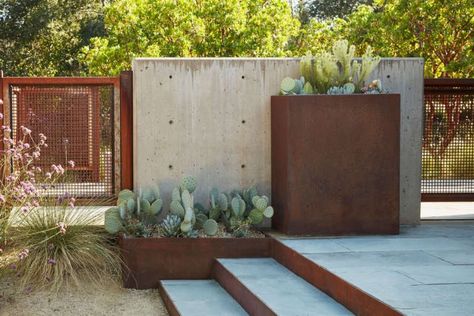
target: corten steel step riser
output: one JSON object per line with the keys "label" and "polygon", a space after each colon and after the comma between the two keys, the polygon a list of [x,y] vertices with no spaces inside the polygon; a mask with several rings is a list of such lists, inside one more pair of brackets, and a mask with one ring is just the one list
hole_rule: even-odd
{"label": "corten steel step riser", "polygon": [[161,281],[160,281],[158,285],[158,290],[160,294],[166,308],[170,316],[180,316],[180,314],[177,309],[177,308],[171,299],[168,293],[164,287]]}
{"label": "corten steel step riser", "polygon": [[214,260],[214,263],[212,273],[212,277],[235,299],[250,315],[261,316],[276,316],[277,314],[248,289],[243,283],[239,281],[237,277],[223,266],[218,260]]}
{"label": "corten steel step riser", "polygon": [[319,265],[277,240],[273,238],[272,245],[272,255],[275,260],[317,288],[333,298],[336,301],[343,305],[352,312],[357,315],[363,315],[372,316],[376,315],[385,316],[401,316],[403,314],[381,301],[363,291]]}

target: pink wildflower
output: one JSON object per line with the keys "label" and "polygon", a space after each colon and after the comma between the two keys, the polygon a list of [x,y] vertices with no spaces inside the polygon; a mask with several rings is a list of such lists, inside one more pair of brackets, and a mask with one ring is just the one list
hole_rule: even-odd
{"label": "pink wildflower", "polygon": [[9,126],[3,125],[2,127],[3,131],[9,133],[7,132],[11,132],[11,130]]}
{"label": "pink wildflower", "polygon": [[46,172],[45,175],[47,179],[51,179],[52,177],[52,173],[50,172]]}
{"label": "pink wildflower", "polygon": [[67,226],[64,222],[59,222],[57,225],[57,226],[59,229],[59,233],[63,235],[66,234],[66,230]]}
{"label": "pink wildflower", "polygon": [[68,165],[72,168],[76,167],[75,166],[75,162],[73,160],[69,160],[71,161],[68,161]]}
{"label": "pink wildflower", "polygon": [[31,130],[24,126],[21,126],[20,128],[24,136],[25,135],[29,135],[31,134]]}
{"label": "pink wildflower", "polygon": [[27,258],[29,254],[29,250],[27,249],[25,249],[21,251],[18,255],[19,259],[22,260],[26,258],[26,256]]}
{"label": "pink wildflower", "polygon": [[6,201],[4,196],[1,194],[0,195],[0,203],[5,203],[5,201]]}
{"label": "pink wildflower", "polygon": [[52,259],[54,258],[49,258],[47,261],[48,264],[55,265],[56,264],[56,260]]}
{"label": "pink wildflower", "polygon": [[0,119],[1,121],[4,117],[3,113],[0,113]]}

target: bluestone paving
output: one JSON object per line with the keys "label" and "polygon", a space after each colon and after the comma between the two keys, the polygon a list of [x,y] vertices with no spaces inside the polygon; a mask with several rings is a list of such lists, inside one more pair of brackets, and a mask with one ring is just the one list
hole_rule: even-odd
{"label": "bluestone paving", "polygon": [[233,316],[248,315],[242,307],[214,280],[164,280],[162,283],[170,298],[173,302],[181,316],[201,316]]}
{"label": "bluestone paving", "polygon": [[272,259],[266,258],[258,259],[219,259],[220,263],[236,277],[255,295],[268,306],[278,315],[300,316],[309,315],[353,315],[350,311],[327,295],[314,287]]}
{"label": "bluestone paving", "polygon": [[[281,239],[285,244],[300,252],[309,259],[339,276],[350,283],[407,315],[474,315],[474,224],[469,223],[426,224],[410,227],[402,227],[400,236],[377,236],[322,238],[304,239],[304,247],[293,239]],[[322,248],[327,249],[331,242],[347,250],[342,251],[333,245],[334,252],[317,250]]]}

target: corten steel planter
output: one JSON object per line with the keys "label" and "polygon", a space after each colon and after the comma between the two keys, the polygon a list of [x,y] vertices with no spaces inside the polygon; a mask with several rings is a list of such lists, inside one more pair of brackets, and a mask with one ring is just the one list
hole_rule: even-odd
{"label": "corten steel planter", "polygon": [[157,288],[160,280],[175,279],[206,279],[211,278],[212,266],[215,258],[264,257],[271,257],[271,238],[150,238],[128,238],[120,237],[119,242],[124,263],[129,269],[123,268],[123,287],[140,289]]}
{"label": "corten steel planter", "polygon": [[286,234],[305,235],[395,234],[399,233],[399,182],[400,148],[400,94],[388,94],[370,95],[356,94],[354,95],[336,95],[275,96],[271,99],[272,167],[272,201],[275,211],[272,221],[274,228]]}

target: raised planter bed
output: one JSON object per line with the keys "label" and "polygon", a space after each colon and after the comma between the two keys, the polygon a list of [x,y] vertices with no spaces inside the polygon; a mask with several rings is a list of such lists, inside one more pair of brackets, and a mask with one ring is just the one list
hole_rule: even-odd
{"label": "raised planter bed", "polygon": [[135,288],[139,289],[158,288],[160,280],[175,279],[207,279],[211,277],[212,266],[215,258],[271,257],[271,238],[127,238],[121,237],[119,242],[124,262],[128,269],[123,269],[123,284],[125,288]]}
{"label": "raised planter bed", "polygon": [[305,235],[392,234],[399,233],[399,180],[400,158],[400,96],[396,94],[355,94],[351,95],[328,95],[274,96],[271,100],[272,164],[272,204],[274,208],[273,227],[286,234]]}

